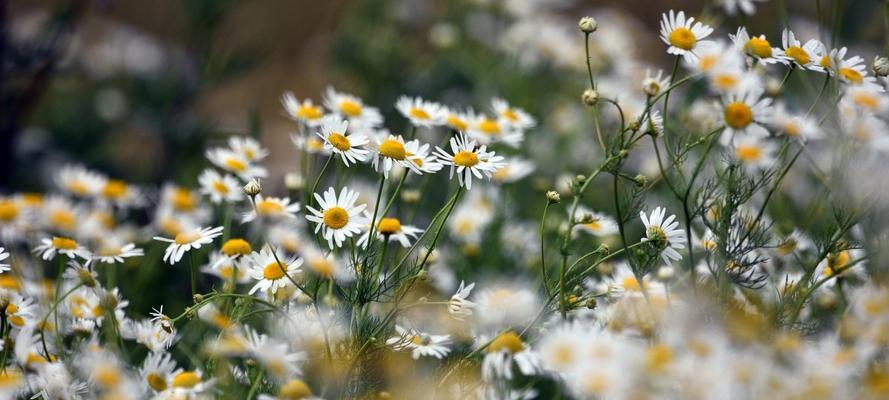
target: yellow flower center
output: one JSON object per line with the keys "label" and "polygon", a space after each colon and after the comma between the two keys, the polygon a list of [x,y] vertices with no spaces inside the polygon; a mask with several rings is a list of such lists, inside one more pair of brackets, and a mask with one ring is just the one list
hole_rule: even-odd
{"label": "yellow flower center", "polygon": [[280,279],[285,276],[285,270],[287,269],[287,265],[283,262],[279,264],[277,261],[273,261],[265,266],[263,270],[263,275],[264,279],[269,280],[276,280]]}
{"label": "yellow flower center", "polygon": [[120,382],[121,378],[119,370],[110,366],[104,365],[98,367],[96,372],[94,374],[94,378],[97,383],[107,388],[117,387]]}
{"label": "yellow flower center", "polygon": [[713,81],[714,85],[719,88],[724,90],[731,89],[737,86],[738,82],[738,78],[734,75],[730,74],[719,74],[713,77]]}
{"label": "yellow flower center", "polygon": [[708,55],[700,57],[698,61],[698,66],[700,70],[706,72],[710,70],[715,65],[718,60],[718,56],[710,54],[712,55]]}
{"label": "yellow flower center", "polygon": [[351,147],[349,139],[345,136],[337,132],[333,132],[328,135],[327,139],[330,144],[335,148],[341,151],[348,151]]}
{"label": "yellow flower center", "polygon": [[229,189],[227,185],[221,180],[217,180],[213,182],[212,187],[215,191],[219,193],[224,195],[228,194],[230,190]]}
{"label": "yellow flower center", "polygon": [[21,383],[22,379],[22,375],[18,371],[4,368],[5,369],[0,370],[0,388],[8,388],[17,387]]}
{"label": "yellow flower center", "polygon": [[479,130],[488,135],[497,135],[501,133],[500,125],[496,121],[489,118],[484,118],[478,125]]}
{"label": "yellow flower center", "polygon": [[661,371],[667,367],[673,360],[673,351],[669,346],[662,344],[657,344],[648,349],[647,356],[647,363],[649,368],[654,371]]}
{"label": "yellow flower center", "polygon": [[324,224],[329,227],[335,229],[339,229],[347,225],[349,221],[349,216],[347,211],[341,207],[332,207],[324,212],[323,219]]}
{"label": "yellow flower center", "polygon": [[17,291],[21,289],[21,284],[18,279],[12,276],[9,276],[9,273],[4,275],[0,276],[0,288],[10,290]]}
{"label": "yellow flower center", "polygon": [[833,63],[829,55],[825,55],[823,56],[822,56],[819,62],[819,65],[824,68],[831,68],[833,67]]}
{"label": "yellow flower center", "polygon": [[284,207],[280,203],[273,201],[268,200],[264,200],[257,203],[256,206],[257,212],[261,215],[267,216],[280,214],[284,211]]}
{"label": "yellow flower center", "polygon": [[149,386],[154,390],[158,392],[161,392],[167,389],[167,384],[165,379],[159,375],[155,373],[151,373],[146,376],[146,380]]}
{"label": "yellow flower center", "polygon": [[315,273],[322,277],[327,278],[332,277],[335,271],[335,265],[326,258],[322,257],[317,257],[309,262],[309,265]]}
{"label": "yellow flower center", "polygon": [[289,381],[281,387],[278,393],[278,398],[282,400],[298,400],[313,396],[311,390],[305,382],[299,379],[294,379]]}
{"label": "yellow flower center", "polygon": [[393,234],[397,233],[401,231],[401,226],[400,221],[396,218],[382,218],[378,225],[378,229],[381,234]]}
{"label": "yellow flower center", "polygon": [[524,344],[519,335],[512,331],[508,331],[500,335],[492,341],[486,350],[491,353],[505,350],[511,353],[516,353],[522,351],[524,348]]}
{"label": "yellow flower center", "polygon": [[108,198],[113,199],[118,199],[123,197],[128,192],[128,187],[126,183],[122,181],[118,180],[109,180],[103,189],[103,195]]}
{"label": "yellow flower center", "polygon": [[53,237],[52,242],[52,246],[58,249],[67,250],[72,250],[77,249],[78,245],[75,240],[69,238],[61,237]]}
{"label": "yellow flower center", "polygon": [[73,229],[76,222],[76,217],[74,213],[66,210],[54,210],[50,215],[49,219],[52,224],[58,227],[65,229]]}
{"label": "yellow flower center", "polygon": [[468,123],[455,115],[451,115],[447,117],[447,124],[455,129],[459,131],[464,131],[468,129]]}
{"label": "yellow flower center", "polygon": [[801,65],[806,65],[810,63],[811,59],[807,52],[798,46],[792,46],[786,49],[785,54],[793,59],[797,63]]}
{"label": "yellow flower center", "polygon": [[196,372],[190,371],[181,372],[174,377],[172,381],[172,386],[178,388],[192,388],[197,385],[201,382],[201,378]]}
{"label": "yellow flower center", "polygon": [[507,108],[501,112],[501,115],[511,121],[515,122],[519,120],[519,117],[517,113],[511,109]]}
{"label": "yellow flower center", "polygon": [[193,242],[197,240],[201,237],[200,233],[197,231],[189,231],[185,232],[181,232],[176,235],[174,239],[175,243],[181,245],[188,244]]}
{"label": "yellow flower center", "polygon": [[755,37],[750,39],[749,39],[745,46],[748,52],[760,58],[766,58],[772,56],[772,49],[770,43],[765,39]]}
{"label": "yellow flower center", "polygon": [[695,36],[691,30],[685,27],[679,27],[674,30],[669,34],[668,39],[669,43],[673,46],[685,50],[691,50],[695,45],[697,40]]}
{"label": "yellow flower center", "polygon": [[171,201],[175,209],[182,211],[190,211],[194,209],[197,205],[197,201],[196,197],[189,190],[182,188],[176,188],[173,193]]}
{"label": "yellow flower center", "polygon": [[222,247],[221,252],[226,255],[231,256],[251,254],[252,250],[250,243],[243,239],[238,238],[234,238],[225,242]]}
{"label": "yellow flower center", "polygon": [[307,139],[306,144],[308,150],[314,152],[318,152],[323,150],[323,141],[317,138],[311,138]]}
{"label": "yellow flower center", "polygon": [[461,150],[454,155],[453,160],[454,164],[459,166],[470,167],[474,166],[479,163],[478,155],[473,152],[464,150]]}
{"label": "yellow flower center", "polygon": [[859,72],[853,69],[849,68],[841,68],[839,72],[841,76],[851,83],[855,84],[859,84],[863,82],[863,75]]}
{"label": "yellow flower center", "polygon": [[788,121],[782,125],[782,129],[786,135],[795,137],[799,136],[801,132],[801,128],[799,124],[794,121]]}
{"label": "yellow flower center", "polygon": [[361,104],[355,101],[351,100],[342,100],[339,106],[340,111],[347,115],[351,117],[355,117],[361,115],[363,108]]}
{"label": "yellow flower center", "polygon": [[753,116],[752,111],[749,106],[741,102],[732,102],[725,107],[724,116],[726,124],[735,129],[742,129],[748,126],[753,120]]}
{"label": "yellow flower center", "polygon": [[841,272],[842,269],[846,268],[851,261],[851,256],[848,251],[844,250],[836,254],[829,254],[827,258],[827,268],[825,268],[824,275],[827,276],[831,276],[836,273]]}
{"label": "yellow flower center", "polygon": [[14,220],[18,216],[19,212],[19,207],[12,201],[5,200],[7,201],[0,201],[0,221],[7,222]]}
{"label": "yellow flower center", "polygon": [[98,254],[99,256],[108,257],[119,256],[122,252],[120,247],[114,246],[104,246],[99,250]]}
{"label": "yellow flower center", "polygon": [[229,169],[236,172],[244,172],[247,168],[247,163],[239,159],[235,158],[229,158],[224,161],[224,165]]}
{"label": "yellow flower center", "polygon": [[312,105],[302,105],[297,112],[297,117],[309,120],[315,120],[321,117],[323,114],[320,108]]}
{"label": "yellow flower center", "polygon": [[735,153],[737,158],[742,161],[747,162],[752,162],[761,160],[763,155],[762,149],[758,147],[751,145],[741,145],[736,148]]}
{"label": "yellow flower center", "polygon": [[[876,109],[879,105],[879,99],[871,94],[863,92],[857,92],[853,97],[854,102],[861,106],[872,109]],[[0,211],[0,219],[2,219],[2,211]]]}
{"label": "yellow flower center", "polygon": [[383,156],[393,159],[398,160],[404,160],[406,157],[406,152],[405,148],[403,144],[397,140],[393,139],[387,139],[380,144],[379,149],[379,153]]}
{"label": "yellow flower center", "polygon": [[430,115],[424,110],[423,109],[414,107],[409,110],[409,115],[414,118],[423,120],[427,120],[430,119]]}
{"label": "yellow flower center", "polygon": [[624,290],[630,291],[637,292],[641,291],[641,286],[639,282],[635,277],[631,276],[627,276],[622,280],[621,285]]}
{"label": "yellow flower center", "polygon": [[72,180],[67,185],[67,189],[74,194],[81,196],[85,196],[89,194],[89,187],[83,182],[79,180]]}

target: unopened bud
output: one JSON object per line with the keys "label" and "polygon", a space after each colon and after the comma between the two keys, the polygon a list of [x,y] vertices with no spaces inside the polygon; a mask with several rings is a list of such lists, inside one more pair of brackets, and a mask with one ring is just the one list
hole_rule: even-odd
{"label": "unopened bud", "polygon": [[599,99],[599,94],[596,90],[590,89],[586,89],[582,95],[582,101],[585,105],[590,107],[594,106],[598,103]]}
{"label": "unopened bud", "polygon": [[545,193],[547,194],[546,195],[547,199],[550,204],[556,204],[560,202],[561,201],[560,194],[554,190],[550,190]]}
{"label": "unopened bud", "polygon": [[203,301],[204,297],[203,295],[199,294],[194,294],[193,296],[193,300],[195,303],[199,303]]}
{"label": "unopened bud", "polygon": [[628,157],[629,153],[627,150],[622,150],[619,152],[619,156],[624,159]]}
{"label": "unopened bud", "polygon": [[285,185],[288,190],[295,191],[302,190],[305,186],[305,179],[300,174],[294,173],[287,173],[284,179]]}
{"label": "unopened bud", "polygon": [[402,191],[401,196],[402,200],[406,203],[411,204],[418,202],[421,196],[421,192],[416,189],[407,189]]}
{"label": "unopened bud", "polygon": [[254,178],[249,181],[243,188],[244,193],[251,197],[261,193],[262,189],[260,182]]}
{"label": "unopened bud", "polygon": [[587,178],[585,175],[579,174],[577,176],[576,174],[575,180],[577,183],[578,184],[583,184],[586,182]]}
{"label": "unopened bud", "polygon": [[873,65],[873,70],[874,74],[878,77],[885,77],[889,76],[889,58],[885,57],[879,57],[875,57]]}
{"label": "unopened bud", "polygon": [[595,309],[597,306],[597,301],[595,298],[591,297],[592,298],[587,299],[586,304],[585,304],[588,309]]}
{"label": "unopened bud", "polygon": [[596,31],[598,27],[598,23],[593,17],[585,16],[579,20],[578,24],[578,28],[583,32],[588,34]]}
{"label": "unopened bud", "polygon": [[672,266],[663,266],[657,270],[657,279],[661,281],[669,281],[675,276],[675,272]]}
{"label": "unopened bud", "polygon": [[606,256],[610,254],[610,248],[607,244],[603,243],[598,247],[597,252],[598,253],[603,256]]}
{"label": "unopened bud", "polygon": [[647,179],[645,175],[641,174],[639,174],[634,178],[634,182],[639,186],[643,186],[647,183]]}
{"label": "unopened bud", "polygon": [[421,270],[417,275],[418,279],[422,281],[426,281],[428,277],[426,270]]}
{"label": "unopened bud", "polygon": [[777,79],[773,78],[769,78],[765,83],[765,91],[766,95],[771,97],[775,97],[779,96],[782,90],[782,83]]}

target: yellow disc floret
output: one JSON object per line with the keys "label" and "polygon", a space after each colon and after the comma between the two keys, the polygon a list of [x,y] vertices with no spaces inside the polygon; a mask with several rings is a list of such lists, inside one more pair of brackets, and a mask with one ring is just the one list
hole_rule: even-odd
{"label": "yellow disc floret", "polygon": [[401,231],[401,226],[400,221],[396,218],[382,218],[379,223],[378,227],[380,234],[392,234],[397,233]]}
{"label": "yellow disc floret", "polygon": [[347,211],[341,207],[332,207],[324,212],[323,219],[324,224],[329,227],[334,229],[338,229],[342,228],[348,224],[349,220],[349,216]]}
{"label": "yellow disc floret", "polygon": [[678,48],[685,50],[689,50],[693,49],[695,45],[697,40],[693,32],[689,29],[685,27],[679,27],[672,31],[669,35],[668,40],[671,45]]}
{"label": "yellow disc floret", "polygon": [[742,129],[748,126],[753,120],[753,112],[747,104],[740,102],[733,102],[726,105],[724,112],[724,117],[727,125],[735,129]]}
{"label": "yellow disc floret", "polygon": [[351,148],[351,144],[348,138],[341,134],[336,132],[333,132],[328,135],[327,139],[330,144],[335,148],[341,151],[347,151]]}
{"label": "yellow disc floret", "polygon": [[380,144],[379,148],[379,152],[382,156],[397,160],[404,160],[406,157],[406,151],[404,145],[400,141],[393,139],[387,139]]}

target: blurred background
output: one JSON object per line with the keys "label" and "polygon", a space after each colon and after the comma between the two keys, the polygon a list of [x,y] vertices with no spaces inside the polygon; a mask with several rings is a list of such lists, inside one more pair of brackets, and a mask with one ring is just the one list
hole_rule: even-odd
{"label": "blurred background", "polygon": [[[666,9],[681,9],[719,26],[746,24],[753,34],[764,33],[778,41],[782,21],[815,35],[814,23],[841,28],[829,33],[831,43],[844,44],[846,38],[855,38],[854,54],[876,54],[884,40],[884,15],[879,1],[757,0],[755,16],[729,16],[718,2],[629,0],[609,1],[533,0],[324,0],[156,0],[151,1],[23,0],[1,2],[2,106],[0,110],[0,190],[47,190],[53,172],[66,163],[80,163],[132,182],[154,185],[168,180],[191,185],[207,162],[200,156],[206,147],[233,134],[254,135],[271,149],[269,186],[282,185],[282,176],[299,163],[288,135],[295,125],[284,116],[278,97],[286,89],[319,102],[327,85],[361,96],[367,103],[381,108],[393,133],[404,129],[403,119],[397,118],[393,103],[400,94],[417,95],[447,104],[485,109],[490,96],[502,96],[542,121],[529,140],[530,147],[560,132],[581,129],[587,122],[575,100],[586,85],[581,36],[576,30],[576,19],[587,14],[598,16],[601,31],[618,24],[624,28],[596,46],[608,47],[592,60],[597,70],[607,68],[616,54],[667,69],[671,63],[656,35],[660,16]],[[540,165],[544,172],[562,168],[554,159],[552,166]]]}

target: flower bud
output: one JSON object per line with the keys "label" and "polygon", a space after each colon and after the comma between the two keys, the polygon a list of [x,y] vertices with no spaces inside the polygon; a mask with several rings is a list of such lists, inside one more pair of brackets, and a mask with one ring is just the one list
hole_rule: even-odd
{"label": "flower bud", "polygon": [[889,76],[889,58],[885,57],[875,57],[873,65],[873,70],[874,74],[878,77],[885,77]]}
{"label": "flower bud", "polygon": [[671,280],[675,275],[675,270],[670,266],[663,266],[658,269],[656,276],[658,280],[663,281],[667,281]]}
{"label": "flower bud", "polygon": [[254,178],[249,181],[243,188],[244,193],[252,197],[262,192],[262,188],[260,182]]}
{"label": "flower bud", "polygon": [[581,174],[577,174],[579,175],[576,175],[575,180],[577,184],[581,185],[585,183],[587,179],[587,177]]}
{"label": "flower bud", "polygon": [[195,303],[199,303],[203,301],[204,298],[203,295],[199,294],[194,294],[193,296],[193,300]]}
{"label": "flower bud", "polygon": [[416,189],[407,189],[402,191],[401,196],[402,200],[406,203],[411,204],[415,203],[419,201],[421,196],[421,192]]}
{"label": "flower bud", "polygon": [[578,28],[583,32],[587,34],[592,33],[596,31],[598,27],[598,23],[593,17],[585,16],[579,20],[578,24]]}
{"label": "flower bud", "polygon": [[590,107],[594,106],[598,103],[599,99],[599,94],[596,90],[590,89],[586,89],[582,95],[582,100],[583,104]]}
{"label": "flower bud", "polygon": [[641,174],[639,174],[634,178],[634,182],[639,186],[643,186],[647,183],[647,179],[645,175]]}
{"label": "flower bud", "polygon": [[550,190],[546,192],[546,196],[550,204],[556,204],[560,202],[561,200],[559,193],[553,190]]}
{"label": "flower bud", "polygon": [[595,298],[591,297],[586,301],[586,307],[589,309],[595,309],[597,306],[597,301]]}
{"label": "flower bud", "polygon": [[607,244],[603,243],[597,248],[596,252],[603,256],[606,256],[610,254],[610,248]]}
{"label": "flower bud", "polygon": [[285,187],[289,190],[296,191],[304,189],[305,185],[305,179],[300,174],[294,173],[287,173],[284,178],[285,183]]}

